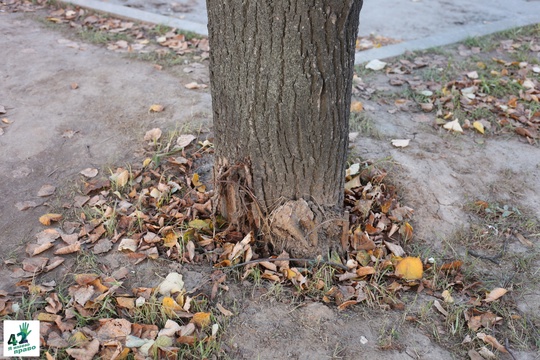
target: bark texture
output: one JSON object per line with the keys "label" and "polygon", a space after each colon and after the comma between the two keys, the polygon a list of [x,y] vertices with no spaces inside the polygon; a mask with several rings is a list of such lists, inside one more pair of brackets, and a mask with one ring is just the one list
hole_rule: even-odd
{"label": "bark texture", "polygon": [[[317,246],[318,228],[323,219],[317,214],[329,211],[339,214],[343,203],[344,172],[348,142],[348,126],[355,45],[362,0],[207,0],[211,54],[210,67],[216,151],[215,168],[216,189],[220,195],[220,211],[237,227],[262,229],[266,218],[272,220],[272,212],[281,214],[273,218],[276,229],[287,227],[276,218],[294,218],[295,211],[306,212],[297,219],[298,233],[292,237],[290,228],[279,236],[305,242],[308,247]],[[302,201],[296,205],[289,202]],[[313,210],[311,214],[305,208]]]}

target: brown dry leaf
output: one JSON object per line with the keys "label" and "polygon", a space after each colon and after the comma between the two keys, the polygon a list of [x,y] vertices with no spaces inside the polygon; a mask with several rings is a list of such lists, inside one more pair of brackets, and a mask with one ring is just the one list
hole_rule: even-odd
{"label": "brown dry leaf", "polygon": [[51,222],[56,222],[61,220],[62,218],[62,214],[53,213],[49,213],[44,215],[39,218],[40,223],[46,226],[52,225],[51,224]]}
{"label": "brown dry leaf", "polygon": [[534,245],[530,240],[526,239],[523,235],[519,233],[515,233],[516,238],[524,245],[528,247],[533,247]]}
{"label": "brown dry leaf", "polygon": [[79,285],[87,285],[99,278],[99,275],[91,273],[83,273],[81,274],[76,274],[74,277],[75,282]]}
{"label": "brown dry leaf", "polygon": [[105,253],[109,251],[110,251],[113,246],[113,244],[109,239],[105,238],[98,241],[95,245],[92,251],[93,251],[94,254],[98,254]]}
{"label": "brown dry leaf", "polygon": [[423,274],[423,265],[421,259],[417,257],[406,257],[399,262],[396,266],[395,270],[395,274],[407,280],[417,280],[422,278]]}
{"label": "brown dry leaf", "polygon": [[163,239],[163,245],[170,248],[176,246],[178,243],[178,235],[174,232],[172,231],[166,234],[166,235]]}
{"label": "brown dry leaf", "polygon": [[[55,359],[47,350],[45,353],[46,360],[55,360]],[[48,345],[50,346],[49,343]]]}
{"label": "brown dry leaf", "polygon": [[192,90],[190,89],[204,89],[208,87],[207,85],[203,84],[199,84],[196,82],[192,82],[185,85],[184,84],[185,88]]}
{"label": "brown dry leaf", "polygon": [[508,290],[503,288],[496,288],[489,292],[486,296],[485,302],[492,302],[498,299],[508,292]]}
{"label": "brown dry leaf", "polygon": [[199,328],[203,328],[209,325],[210,325],[211,321],[210,316],[212,314],[205,312],[198,312],[193,315],[193,317],[190,322],[194,324]]}
{"label": "brown dry leaf", "polygon": [[37,196],[42,197],[47,197],[51,195],[55,192],[56,188],[55,186],[46,184],[41,187],[37,194]]}
{"label": "brown dry leaf", "polygon": [[58,295],[55,293],[51,293],[46,299],[46,300],[48,304],[45,308],[46,311],[50,313],[55,314],[62,310],[62,305],[58,298]]}
{"label": "brown dry leaf", "polygon": [[27,254],[31,255],[29,256],[34,256],[39,254],[45,251],[54,246],[55,245],[51,242],[47,242],[40,245],[38,244],[29,244],[26,249]]}
{"label": "brown dry leaf", "polygon": [[96,333],[99,340],[104,341],[112,340],[125,339],[131,332],[131,324],[128,320],[124,319],[99,319],[100,326]]}
{"label": "brown dry leaf", "polygon": [[484,359],[476,350],[472,349],[468,351],[468,353],[470,360],[484,360]]}
{"label": "brown dry leaf", "polygon": [[521,136],[526,137],[532,138],[536,138],[536,135],[529,131],[529,130],[522,127],[516,127],[515,130],[516,133]]}
{"label": "brown dry leaf", "polygon": [[[154,104],[150,106],[149,111],[150,112],[160,112],[164,111],[164,106],[159,104]],[[153,138],[152,140],[154,140]],[[155,140],[157,140],[156,138]],[[145,140],[146,142],[146,139]]]}
{"label": "brown dry leaf", "polygon": [[402,257],[406,254],[402,247],[400,245],[391,243],[386,241],[384,241],[385,246],[396,256],[398,257]]}
{"label": "brown dry leaf", "polygon": [[376,271],[375,268],[374,268],[370,266],[363,266],[365,267],[361,267],[356,270],[356,275],[360,277],[368,275],[375,274]]}
{"label": "brown dry leaf", "polygon": [[463,262],[464,261],[458,260],[455,261],[441,265],[440,270],[443,271],[457,270],[462,266]]}
{"label": "brown dry leaf", "polygon": [[342,303],[337,307],[339,311],[345,310],[349,306],[357,304],[359,302],[356,300],[347,300],[349,301],[345,301]]}
{"label": "brown dry leaf", "polygon": [[125,308],[129,310],[134,309],[135,307],[135,300],[134,298],[122,297],[116,297],[116,299],[117,303],[120,308]]}
{"label": "brown dry leaf", "polygon": [[50,259],[42,257],[38,257],[36,258],[28,258],[23,260],[22,263],[22,268],[23,270],[28,272],[33,273],[41,272],[44,268],[49,260]]}
{"label": "brown dry leaf", "polygon": [[100,342],[98,339],[93,339],[92,341],[85,344],[80,348],[72,348],[66,349],[67,353],[76,360],[92,360],[97,353],[99,352]]}
{"label": "brown dry leaf", "polygon": [[28,209],[30,208],[34,208],[40,205],[40,204],[34,201],[24,201],[20,202],[16,202],[15,206],[19,211],[23,211]]}
{"label": "brown dry leaf", "polygon": [[233,316],[233,313],[225,308],[219,303],[218,302],[216,306],[220,312],[225,316],[230,317],[228,316]]}
{"label": "brown dry leaf", "polygon": [[81,248],[81,243],[78,241],[74,243],[73,244],[62,247],[58,249],[53,253],[56,255],[64,255],[73,253],[78,252]]}
{"label": "brown dry leaf", "polygon": [[115,179],[118,186],[122,187],[126,185],[129,180],[129,174],[128,170],[124,170],[117,174],[116,179]]}
{"label": "brown dry leaf", "polygon": [[48,272],[62,264],[65,260],[64,258],[60,257],[54,257],[49,261],[49,265],[45,267],[44,271],[47,272]]}
{"label": "brown dry leaf", "polygon": [[481,333],[477,333],[477,337],[482,340],[487,344],[491,345],[491,346],[499,351],[504,353],[508,353],[508,352],[505,347],[498,342],[497,339],[490,335],[486,335],[485,333],[479,332]]}
{"label": "brown dry leaf", "polygon": [[87,168],[79,172],[82,175],[88,178],[92,178],[98,175],[98,169],[92,168]]}
{"label": "brown dry leaf", "polygon": [[407,242],[411,240],[413,236],[413,227],[407,222],[406,222],[400,227],[399,232],[405,242]]}
{"label": "brown dry leaf", "polygon": [[446,317],[448,317],[448,313],[443,307],[438,300],[434,300],[434,302],[433,304],[438,311]]}

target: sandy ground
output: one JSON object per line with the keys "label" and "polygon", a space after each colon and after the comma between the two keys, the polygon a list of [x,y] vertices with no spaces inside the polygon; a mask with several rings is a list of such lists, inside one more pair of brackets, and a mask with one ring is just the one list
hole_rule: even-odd
{"label": "sandy ground", "polygon": [[[80,179],[79,170],[94,166],[106,172],[109,166],[123,165],[137,158],[144,133],[151,128],[173,129],[185,127],[189,130],[211,127],[211,107],[208,90],[186,90],[183,85],[202,75],[185,74],[178,65],[174,70],[159,71],[150,63],[131,60],[121,54],[75,40],[66,40],[67,35],[44,26],[32,15],[0,14],[0,46],[3,56],[0,72],[0,103],[7,111],[5,115],[13,122],[0,137],[1,160],[0,165],[0,251],[5,259],[21,259],[24,247],[42,227],[37,220],[43,213],[61,209],[63,203],[74,196],[74,183]],[[492,138],[479,145],[472,136],[454,136],[433,127],[424,114],[404,112],[388,113],[391,106],[367,99],[368,111],[380,136],[354,140],[353,150],[364,159],[380,159],[391,156],[397,166],[392,178],[399,186],[405,203],[415,209],[415,233],[418,242],[436,249],[444,247],[458,229],[468,226],[469,219],[464,209],[466,202],[482,196],[516,203],[540,218],[540,149],[516,137]],[[403,313],[373,311],[361,307],[341,314],[329,306],[317,303],[291,304],[268,296],[260,298],[249,285],[239,283],[232,288],[230,298],[236,302],[239,315],[232,320],[225,341],[233,357],[240,359],[338,359],[455,359],[456,355],[444,348],[421,329],[403,321]],[[540,291],[536,287],[517,300],[522,310],[533,313],[540,312]],[[165,270],[146,262],[135,276],[140,281],[158,282],[154,274]],[[399,345],[381,351],[381,337],[391,329],[396,330]],[[36,197],[38,191],[43,184],[56,185],[58,193],[50,200]],[[0,289],[11,290],[13,285],[8,266],[1,269]],[[393,138],[414,138],[407,149],[394,149],[388,140]],[[15,203],[31,200],[48,204],[24,211],[16,210]],[[167,110],[158,114],[149,113],[148,108],[155,103],[163,104]],[[519,359],[539,359],[536,353],[515,351]],[[184,274],[188,281],[202,281],[200,274],[192,271]],[[454,243],[456,254],[465,254],[466,246]],[[518,244],[511,249],[522,251]]]}

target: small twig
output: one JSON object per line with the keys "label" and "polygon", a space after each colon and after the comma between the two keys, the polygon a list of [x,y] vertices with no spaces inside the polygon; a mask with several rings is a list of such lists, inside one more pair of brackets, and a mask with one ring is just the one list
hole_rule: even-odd
{"label": "small twig", "polygon": [[349,269],[344,265],[333,262],[328,261],[311,259],[299,258],[261,258],[263,259],[258,259],[245,262],[234,265],[228,266],[222,268],[227,268],[231,269],[233,268],[245,266],[251,264],[259,263],[264,262],[291,261],[308,262],[312,263],[329,265],[346,271]]}
{"label": "small twig", "polygon": [[515,356],[513,354],[510,350],[509,347],[509,343],[508,338],[505,338],[505,343],[504,347],[505,349],[512,358],[514,360],[516,360]]}
{"label": "small twig", "polygon": [[487,260],[492,262],[497,265],[501,265],[500,264],[497,260],[498,259],[503,256],[501,255],[503,254],[499,254],[495,256],[492,256],[492,257],[480,254],[468,249],[467,251],[468,253],[469,254],[474,257]]}

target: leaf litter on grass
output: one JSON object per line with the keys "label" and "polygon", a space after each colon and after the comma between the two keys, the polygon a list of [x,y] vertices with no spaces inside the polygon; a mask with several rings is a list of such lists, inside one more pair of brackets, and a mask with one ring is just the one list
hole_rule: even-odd
{"label": "leaf litter on grass", "polygon": [[[243,234],[230,229],[222,218],[213,214],[212,199],[214,195],[206,174],[195,172],[195,164],[213,151],[210,139],[195,144],[193,136],[181,135],[166,146],[167,153],[160,162],[146,161],[114,170],[109,178],[99,178],[82,180],[82,195],[75,196],[70,210],[74,215],[63,220],[62,214],[48,213],[40,220],[46,228],[36,235],[36,242],[28,245],[27,252],[30,257],[22,261],[22,268],[12,266],[13,276],[20,278],[18,286],[47,305],[36,309],[34,316],[46,323],[42,336],[49,350],[69,347],[70,356],[77,359],[90,353],[103,357],[131,353],[137,356],[172,356],[202,343],[215,341],[220,317],[229,317],[234,314],[218,302],[218,292],[228,290],[227,280],[237,267],[241,279],[249,279],[257,273],[268,282],[288,284],[300,298],[308,298],[335,305],[340,312],[361,303],[386,309],[403,310],[406,305],[400,295],[408,291],[421,292],[444,299],[443,291],[432,278],[435,273],[443,272],[452,276],[454,290],[471,296],[471,288],[467,289],[460,271],[463,262],[456,260],[435,266],[426,259],[407,255],[406,246],[414,238],[414,230],[410,222],[414,210],[401,204],[395,187],[385,181],[387,172],[370,161],[353,163],[347,170],[345,197],[345,209],[349,215],[349,232],[342,236],[341,245],[347,251],[342,256],[333,252],[328,260],[296,261],[285,252],[261,259],[262,250],[254,233]],[[38,283],[38,275],[52,270],[64,262],[64,256],[85,252],[104,254],[111,251],[121,252],[134,264],[164,258],[188,264],[213,264],[212,289],[208,298],[219,305],[193,309],[199,295],[186,292],[181,274],[172,272],[156,287],[127,290],[122,287],[127,272],[118,270],[111,275],[95,273],[75,273],[72,283],[64,290]],[[17,295],[5,294],[2,298],[2,315],[16,316]],[[153,141],[145,145],[152,151],[157,151],[163,137],[152,136]],[[330,273],[330,280],[319,277],[321,271]],[[149,322],[149,313],[153,313],[154,320]],[[74,346],[73,337],[79,338]]]}

